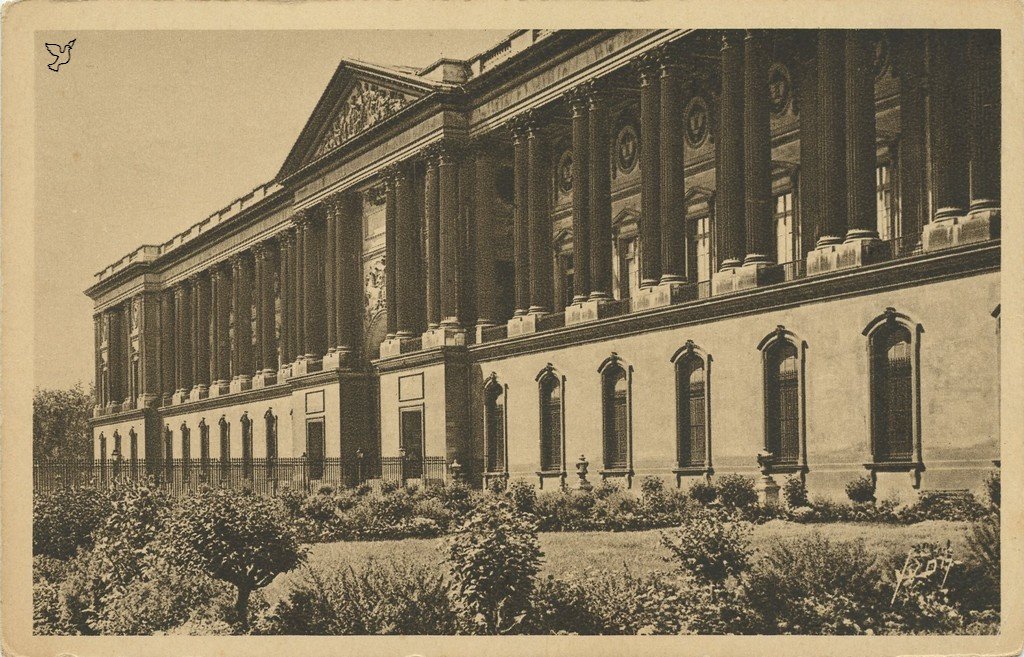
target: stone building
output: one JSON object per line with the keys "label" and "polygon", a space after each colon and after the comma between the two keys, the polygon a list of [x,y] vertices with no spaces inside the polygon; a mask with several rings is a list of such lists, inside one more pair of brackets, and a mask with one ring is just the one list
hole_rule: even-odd
{"label": "stone building", "polygon": [[804,477],[811,493],[841,495],[845,482],[869,472],[883,490],[977,488],[999,458],[1000,54],[999,31],[685,30],[518,31],[470,61],[441,60],[422,70],[343,60],[276,177],[162,244],[142,246],[99,272],[87,293],[95,302],[97,404],[93,424],[97,457],[169,477],[196,467],[212,482],[237,465],[247,479],[275,478],[274,464],[302,455],[313,479],[389,477],[397,460],[401,478],[525,478],[545,487],[578,485],[577,470],[585,459],[591,483],[608,478],[632,487],[640,476],[657,475],[679,485],[725,472]]}

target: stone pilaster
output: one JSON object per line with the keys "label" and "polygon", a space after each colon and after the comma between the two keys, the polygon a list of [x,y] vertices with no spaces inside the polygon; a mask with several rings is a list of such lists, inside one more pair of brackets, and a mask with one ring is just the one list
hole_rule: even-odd
{"label": "stone pilaster", "polygon": [[660,69],[656,58],[650,54],[646,54],[637,61],[640,83],[640,128],[641,208],[640,231],[641,255],[641,286],[645,288],[658,284],[661,276],[660,176],[660,142],[659,137],[660,115]]}
{"label": "stone pilaster", "polygon": [[551,241],[551,225],[548,206],[549,174],[545,141],[538,121],[535,116],[527,125],[527,164],[529,243],[530,295],[529,313],[540,314],[551,312],[553,303],[553,271]]}

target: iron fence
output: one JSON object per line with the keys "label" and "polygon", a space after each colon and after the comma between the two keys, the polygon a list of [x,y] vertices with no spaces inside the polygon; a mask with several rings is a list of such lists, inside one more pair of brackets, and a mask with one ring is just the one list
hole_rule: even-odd
{"label": "iron fence", "polygon": [[[259,494],[276,495],[286,488],[314,493],[320,486],[350,487],[380,479],[402,482],[413,477],[403,476],[403,471],[409,472],[409,466],[402,467],[402,457],[368,458],[358,459],[290,457],[286,458],[177,459],[153,461],[62,459],[35,460],[33,464],[33,491],[38,493],[81,487],[106,488],[120,481],[151,481],[173,496],[181,496],[196,492],[202,487],[237,489],[251,489]],[[422,484],[427,485],[445,481],[446,462],[444,457],[426,457],[420,469]]]}

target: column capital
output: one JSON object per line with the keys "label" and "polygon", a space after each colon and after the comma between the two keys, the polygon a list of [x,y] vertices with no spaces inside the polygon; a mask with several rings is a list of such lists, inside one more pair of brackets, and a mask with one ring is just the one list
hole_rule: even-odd
{"label": "column capital", "polygon": [[268,240],[254,244],[251,248],[251,250],[255,259],[261,261],[265,260],[268,255],[270,250]]}
{"label": "column capital", "polygon": [[386,192],[393,191],[395,188],[396,182],[402,172],[402,163],[394,163],[382,169],[380,175]]}
{"label": "column capital", "polygon": [[292,220],[294,225],[299,226],[312,218],[312,214],[309,208],[295,209],[292,215]]}
{"label": "column capital", "polygon": [[721,49],[724,50],[732,48],[741,48],[743,44],[743,39],[745,35],[743,30],[723,30],[721,37]]}
{"label": "column capital", "polygon": [[518,141],[525,138],[529,122],[528,112],[524,112],[509,119],[505,125],[507,126],[513,137],[514,141]]}
{"label": "column capital", "polygon": [[657,50],[650,50],[642,53],[632,60],[631,65],[633,69],[638,75],[642,85],[650,84],[656,79],[660,72],[660,64]]}

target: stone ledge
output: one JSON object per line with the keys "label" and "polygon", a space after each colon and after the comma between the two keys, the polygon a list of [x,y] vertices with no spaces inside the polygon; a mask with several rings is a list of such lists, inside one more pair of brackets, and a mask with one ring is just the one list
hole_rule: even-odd
{"label": "stone ledge", "polygon": [[972,212],[963,217],[951,217],[931,222],[925,226],[922,235],[922,247],[925,252],[947,249],[962,245],[986,241],[999,238],[1001,231],[1001,215],[999,207]]}

